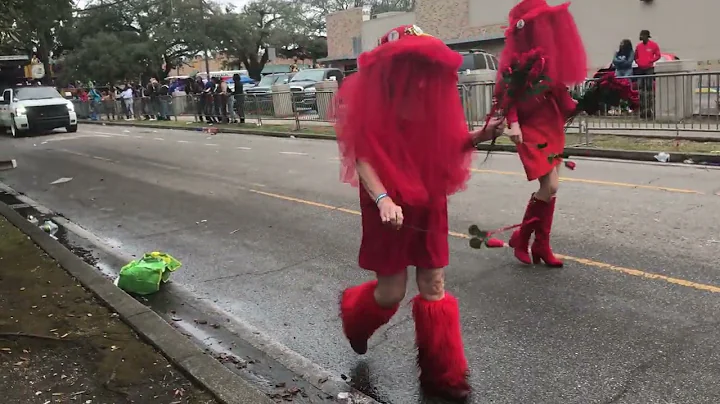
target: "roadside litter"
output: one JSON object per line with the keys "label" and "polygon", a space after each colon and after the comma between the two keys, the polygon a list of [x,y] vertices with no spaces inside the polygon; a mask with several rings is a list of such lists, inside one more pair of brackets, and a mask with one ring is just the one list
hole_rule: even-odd
{"label": "roadside litter", "polygon": [[46,220],[40,227],[43,231],[53,236],[56,234],[59,229],[59,228],[55,223],[50,220]]}
{"label": "roadside litter", "polygon": [[168,254],[160,252],[152,252],[146,254],[139,260],[134,260],[122,268],[118,277],[115,282],[118,287],[130,293],[141,295],[147,295],[155,293],[159,291],[161,283],[167,283],[172,273],[182,266],[181,262]]}
{"label": "roadside litter", "polygon": [[657,161],[665,163],[669,161],[670,159],[670,154],[669,154],[665,152],[662,152],[654,156]]}
{"label": "roadside litter", "polygon": [[40,220],[32,215],[26,217],[27,221],[32,224],[38,226],[43,231],[48,234],[55,239],[58,239],[55,235],[59,230],[59,226],[51,220],[46,220],[40,224]]}
{"label": "roadside litter", "polygon": [[68,178],[67,177],[63,177],[56,180],[49,184],[52,185],[56,185],[66,183],[72,181],[73,179],[72,177]]}
{"label": "roadside litter", "polygon": [[38,219],[33,216],[34,215],[29,215],[27,218],[28,222],[29,222],[34,225],[38,225],[39,222]]}
{"label": "roadside litter", "polygon": [[0,161],[0,171],[13,169],[17,168],[17,164],[16,160],[12,159],[14,160]]}

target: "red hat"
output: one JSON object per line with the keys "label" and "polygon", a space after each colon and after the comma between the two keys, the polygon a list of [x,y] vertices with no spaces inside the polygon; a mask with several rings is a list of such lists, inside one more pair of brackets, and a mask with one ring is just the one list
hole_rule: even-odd
{"label": "red hat", "polygon": [[370,51],[362,53],[358,59],[358,63],[360,68],[371,66],[379,60],[401,55],[417,55],[442,64],[452,69],[457,70],[462,63],[462,56],[458,53],[452,50],[444,43],[440,40],[430,35],[425,33],[418,27],[414,25],[404,25],[396,28],[390,31],[380,38],[378,46],[374,49]]}
{"label": "red hat", "polygon": [[526,22],[544,14],[568,10],[570,4],[569,2],[564,3],[557,6],[550,6],[546,0],[523,0],[509,11],[509,25],[506,31],[506,35],[510,35],[513,31],[524,28]]}

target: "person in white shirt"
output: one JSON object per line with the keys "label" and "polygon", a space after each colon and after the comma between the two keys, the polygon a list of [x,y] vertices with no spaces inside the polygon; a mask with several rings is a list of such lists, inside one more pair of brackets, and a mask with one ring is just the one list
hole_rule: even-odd
{"label": "person in white shirt", "polygon": [[131,86],[126,84],[121,96],[122,99],[125,104],[126,110],[127,111],[126,120],[134,120],[134,113],[133,109],[134,99],[134,92]]}

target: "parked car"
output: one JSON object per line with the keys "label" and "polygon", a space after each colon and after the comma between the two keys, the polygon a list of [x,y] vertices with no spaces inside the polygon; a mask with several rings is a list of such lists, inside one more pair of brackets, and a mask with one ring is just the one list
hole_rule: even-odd
{"label": "parked car", "polygon": [[483,50],[470,50],[468,51],[463,51],[459,52],[463,58],[463,62],[459,69],[459,73],[463,74],[470,70],[474,71],[479,70],[488,70],[497,71],[499,63],[497,58],[493,55]]}
{"label": "parked car", "polygon": [[72,102],[66,99],[53,87],[39,86],[28,86],[26,87],[14,87],[5,89],[0,97],[0,127],[9,128],[13,137],[19,137],[23,134],[32,131],[43,131],[64,128],[69,132],[76,132],[78,128],[77,123],[77,116]]}
{"label": "parked car", "polygon": [[317,110],[316,87],[317,83],[325,81],[337,81],[340,87],[344,78],[343,70],[335,68],[322,68],[318,69],[309,69],[303,70],[295,74],[289,82],[290,88],[293,94],[294,105],[301,107]]}
{"label": "parked car", "polygon": [[262,95],[267,95],[271,93],[271,89],[273,85],[282,84],[288,84],[290,80],[294,77],[295,73],[277,73],[273,74],[264,75],[257,85],[247,89],[246,92],[249,95],[253,95],[257,96]]}

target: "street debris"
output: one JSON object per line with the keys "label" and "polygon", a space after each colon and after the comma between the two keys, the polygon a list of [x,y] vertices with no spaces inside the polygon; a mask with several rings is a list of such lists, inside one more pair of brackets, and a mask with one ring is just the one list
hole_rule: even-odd
{"label": "street debris", "polygon": [[654,157],[657,161],[665,163],[669,161],[671,156],[667,153],[665,152],[661,152],[654,156]]}
{"label": "street debris", "polygon": [[231,235],[235,234],[241,230],[239,229],[235,229],[237,230],[233,230],[230,234]]}
{"label": "street debris", "polygon": [[27,221],[34,225],[38,225],[39,222],[37,218],[36,219],[33,215],[29,215],[26,219],[27,219]]}
{"label": "street debris", "polygon": [[181,262],[168,254],[160,252],[146,253],[140,260],[133,260],[121,269],[118,277],[116,283],[118,287],[130,293],[145,295],[153,294],[159,290],[161,283],[169,282],[170,274],[182,266]]}
{"label": "street debris", "polygon": [[40,227],[40,229],[52,236],[56,234],[59,229],[59,227],[54,222],[50,220],[46,220]]}
{"label": "street debris", "polygon": [[17,164],[16,160],[12,160],[0,161],[0,171],[13,169],[17,168]]}
{"label": "street debris", "polygon": [[50,183],[50,185],[57,185],[69,182],[73,180],[73,178],[72,177],[68,178],[69,177],[62,177],[64,178],[60,178]]}

